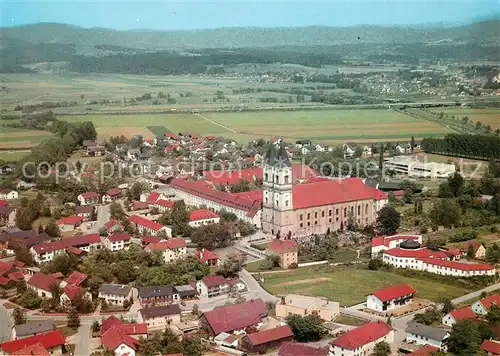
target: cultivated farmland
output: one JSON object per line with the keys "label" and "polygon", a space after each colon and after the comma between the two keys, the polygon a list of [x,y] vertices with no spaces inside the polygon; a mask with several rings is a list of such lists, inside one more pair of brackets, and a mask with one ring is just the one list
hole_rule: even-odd
{"label": "cultivated farmland", "polygon": [[439,113],[443,113],[449,116],[454,116],[460,118],[467,116],[469,120],[475,123],[479,121],[485,125],[491,125],[492,129],[500,128],[500,109],[491,108],[483,109],[459,108],[433,108],[432,111]]}

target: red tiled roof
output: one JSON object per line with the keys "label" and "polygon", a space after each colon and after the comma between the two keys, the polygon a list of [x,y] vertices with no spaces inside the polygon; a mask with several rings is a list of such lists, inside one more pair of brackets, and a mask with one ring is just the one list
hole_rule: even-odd
{"label": "red tiled roof", "polygon": [[80,293],[85,291],[81,288],[80,287],[69,284],[68,284],[63,288],[63,292],[67,295],[70,300],[72,300]]}
{"label": "red tiled roof", "polygon": [[371,241],[371,245],[372,247],[383,246],[389,247],[390,246],[390,242],[400,240],[404,241],[407,240],[411,240],[418,241],[418,240],[420,236],[418,235],[394,235],[390,236],[386,236],[374,237]]}
{"label": "red tiled roof", "polygon": [[212,330],[216,335],[222,332],[230,332],[234,330],[239,330],[260,323],[262,315],[267,315],[267,307],[262,299],[257,299],[229,306],[216,308],[203,314]]}
{"label": "red tiled roof", "polygon": [[485,264],[473,263],[471,264],[467,263],[463,263],[454,261],[442,260],[434,258],[421,258],[420,260],[425,263],[449,268],[454,269],[465,271],[477,271],[492,270],[495,268],[489,264]]}
{"label": "red tiled roof", "polygon": [[287,338],[293,337],[293,333],[288,325],[284,325],[278,327],[249,334],[247,336],[252,345],[257,346],[255,345],[260,345],[265,344],[270,342]]}
{"label": "red tiled roof", "polygon": [[136,210],[144,210],[149,208],[149,203],[145,202],[135,201],[132,204],[132,205],[131,209],[135,211]]}
{"label": "red tiled roof", "polygon": [[329,352],[329,347],[317,348],[309,345],[292,342],[285,342],[281,344],[278,352],[278,356],[328,356]]}
{"label": "red tiled roof", "polygon": [[146,202],[148,203],[152,203],[157,201],[159,199],[160,193],[158,192],[151,192],[147,198],[146,197]]}
{"label": "red tiled roof", "polygon": [[88,276],[85,274],[77,271],[73,271],[68,277],[65,282],[72,285],[79,286]]}
{"label": "red tiled roof", "polygon": [[202,280],[204,284],[208,287],[214,287],[228,283],[224,277],[219,275],[208,275],[204,277],[203,276]]}
{"label": "red tiled roof", "polygon": [[247,199],[253,201],[263,202],[263,190],[253,190],[249,191],[236,193],[232,193],[232,195],[238,198],[242,198]]}
{"label": "red tiled roof", "polygon": [[140,342],[120,331],[116,327],[112,327],[101,336],[101,341],[103,346],[107,349],[113,351],[121,344],[125,344],[136,351],[138,344],[139,346]]}
{"label": "red tiled roof", "polygon": [[155,205],[159,205],[163,207],[169,208],[173,208],[174,204],[174,202],[169,200],[161,199],[158,200],[154,202]]}
{"label": "red tiled roof", "polygon": [[82,193],[81,196],[85,199],[92,199],[99,198],[99,194],[95,192],[84,192],[86,193]]}
{"label": "red tiled roof", "polygon": [[83,250],[72,246],[70,246],[66,248],[66,251],[69,253],[71,253],[78,256],[83,254],[87,252]]}
{"label": "red tiled roof", "polygon": [[83,221],[83,217],[74,215],[74,216],[63,217],[56,222],[57,225],[76,225],[82,222]]}
{"label": "red tiled roof", "polygon": [[104,333],[109,329],[114,326],[123,324],[123,322],[118,318],[113,315],[112,315],[107,318],[108,319],[103,320],[101,328],[101,332],[102,334]]}
{"label": "red tiled roof", "polygon": [[163,251],[167,249],[175,249],[179,248],[186,247],[186,241],[182,238],[174,238],[166,241],[162,241],[155,243],[151,243],[148,247],[152,250]]}
{"label": "red tiled roof", "polygon": [[70,237],[59,240],[52,242],[48,242],[32,246],[36,253],[41,253],[49,252],[66,249],[71,246],[75,247],[80,246],[92,244],[97,244],[102,243],[100,239],[99,234],[90,234]]}
{"label": "red tiled roof", "polygon": [[355,329],[349,331],[343,335],[336,339],[331,342],[332,345],[350,350],[356,349],[366,344],[376,340],[388,334],[392,329],[390,325],[381,321],[376,322],[371,322],[363,325]]}
{"label": "red tiled roof", "polygon": [[92,213],[94,209],[94,206],[92,205],[85,205],[81,206],[77,206],[75,210],[77,215],[78,214]]}
{"label": "red tiled roof", "polygon": [[500,355],[500,343],[499,341],[491,340],[484,340],[481,345],[480,349],[486,352],[495,355]]}
{"label": "red tiled roof", "polygon": [[147,334],[148,331],[148,327],[146,323],[121,323],[123,324],[113,326],[116,328],[120,331],[127,335],[136,335]]}
{"label": "red tiled roof", "polygon": [[0,207],[5,207],[9,205],[8,201],[4,200],[0,200]]}
{"label": "red tiled roof", "polygon": [[7,342],[1,344],[1,348],[4,352],[8,353],[12,353],[20,350],[32,345],[39,343],[46,349],[49,349],[57,346],[64,345],[66,341],[64,336],[60,328],[52,331],[45,333],[29,337]]}
{"label": "red tiled roof", "polygon": [[18,271],[15,272],[9,273],[7,274],[8,278],[15,281],[20,281],[24,279],[24,276],[22,272]]}
{"label": "red tiled roof", "polygon": [[157,243],[161,241],[161,238],[156,236],[143,236],[142,238],[141,236],[141,240],[144,244],[148,244]]}
{"label": "red tiled roof", "polygon": [[196,221],[210,219],[218,218],[220,216],[219,215],[207,209],[199,209],[197,210],[193,210],[189,212],[189,221]]}
{"label": "red tiled roof", "polygon": [[440,350],[439,349],[439,348],[433,346],[426,344],[428,345],[426,345],[411,353],[406,356],[430,356],[434,353]]}
{"label": "red tiled roof", "polygon": [[242,197],[235,196],[229,193],[220,191],[184,180],[176,178],[172,180],[170,186],[175,189],[209,200],[217,202],[222,205],[229,206],[239,210],[246,211],[248,216],[253,216],[261,209],[261,202],[257,201],[253,201]]}
{"label": "red tiled roof", "polygon": [[113,234],[108,236],[107,238],[110,242],[123,241],[129,241],[130,239],[130,235],[127,233],[115,233]]}
{"label": "red tiled roof", "polygon": [[113,219],[111,219],[105,223],[104,226],[107,230],[109,230],[113,228],[113,227],[117,225],[121,227],[119,228],[123,228],[123,226],[120,221]]}
{"label": "red tiled roof", "polygon": [[164,137],[166,137],[170,139],[177,139],[175,140],[179,139],[179,136],[175,134],[171,133],[164,133]]}
{"label": "red tiled roof", "polygon": [[273,240],[272,240],[268,247],[270,249],[279,253],[283,253],[288,252],[295,251],[296,247],[296,245],[295,241],[291,240],[281,240],[275,239]]}
{"label": "red tiled roof", "polygon": [[58,279],[61,279],[65,276],[60,272],[55,272],[57,273],[53,273],[49,275],[51,276]]}
{"label": "red tiled roof", "polygon": [[472,310],[470,306],[466,306],[468,307],[463,307],[455,310],[449,313],[456,321],[467,319],[472,319],[476,317],[476,315]]}
{"label": "red tiled roof", "polygon": [[406,284],[400,284],[385,289],[374,292],[373,295],[378,298],[382,302],[383,302],[402,297],[411,294],[415,294],[416,292],[412,287]]}
{"label": "red tiled roof", "polygon": [[129,217],[129,221],[132,223],[137,224],[155,231],[157,231],[164,227],[163,225],[153,221],[140,216],[134,215],[133,215]]}
{"label": "red tiled roof", "polygon": [[480,302],[486,310],[490,310],[489,309],[493,304],[495,304],[500,307],[500,295],[498,294],[495,294],[488,296],[480,300]]}
{"label": "red tiled roof", "polygon": [[443,259],[449,257],[446,253],[442,251],[434,251],[426,248],[422,248],[413,250],[409,249],[402,249],[397,247],[384,251],[383,254],[385,254],[396,257],[413,258],[417,258],[421,259],[426,258]]}
{"label": "red tiled roof", "polygon": [[17,260],[15,260],[11,263],[15,266],[18,267],[24,267],[25,265],[25,263],[21,261]]}
{"label": "red tiled roof", "polygon": [[10,262],[8,262],[0,261],[0,276],[4,275],[5,274],[13,269],[13,264]]}
{"label": "red tiled roof", "polygon": [[11,353],[11,355],[32,356],[50,356],[51,354],[45,349],[41,343],[37,343],[32,345],[31,345],[24,348],[13,353]]}
{"label": "red tiled roof", "polygon": [[113,197],[120,196],[122,193],[121,189],[117,188],[113,188],[109,190],[105,193],[111,197]]}
{"label": "red tiled roof", "polygon": [[195,255],[196,258],[201,259],[199,260],[203,263],[205,263],[212,260],[217,260],[218,258],[217,254],[209,250],[203,248],[201,251],[197,251]]}
{"label": "red tiled roof", "polygon": [[38,288],[48,291],[50,291],[50,287],[54,284],[60,286],[58,285],[62,282],[60,280],[52,276],[43,274],[44,273],[38,272],[37,272],[29,279],[27,283],[28,285],[32,285]]}
{"label": "red tiled roof", "polygon": [[11,280],[10,278],[0,276],[0,285],[5,286],[7,286]]}
{"label": "red tiled roof", "polygon": [[306,184],[293,185],[293,203],[294,209],[301,209],[310,207],[328,205],[361,200],[371,200],[375,199],[376,190],[364,184],[360,178],[348,178],[344,179],[333,179],[328,181]]}

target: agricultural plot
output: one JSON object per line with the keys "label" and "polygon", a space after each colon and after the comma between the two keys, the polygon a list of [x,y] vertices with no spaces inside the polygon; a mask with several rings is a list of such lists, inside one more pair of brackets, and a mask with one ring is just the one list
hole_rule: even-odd
{"label": "agricultural plot", "polygon": [[147,126],[147,129],[152,132],[155,136],[162,136],[166,133],[168,133],[171,131],[164,126]]}
{"label": "agricultural plot", "polygon": [[0,127],[0,149],[10,149],[8,148],[17,149],[28,149],[39,143],[44,140],[51,137],[52,135],[50,132],[37,130],[30,130],[15,128],[8,128]]}
{"label": "agricultural plot", "polygon": [[428,279],[411,278],[387,271],[372,271],[367,269],[353,268],[346,268],[333,271],[325,267],[313,267],[311,268],[301,268],[284,273],[277,273],[264,276],[264,286],[270,293],[280,296],[292,293],[313,296],[325,297],[330,300],[337,301],[343,306],[354,305],[365,301],[367,295],[377,290],[401,283],[407,283],[417,290],[417,297],[437,301],[444,295],[451,299],[470,292],[469,289]]}
{"label": "agricultural plot", "polygon": [[479,121],[485,125],[490,125],[493,129],[500,128],[500,109],[492,108],[482,109],[460,108],[433,108],[433,112],[442,113],[449,116],[454,116],[460,118],[467,116],[469,120],[475,123]]}

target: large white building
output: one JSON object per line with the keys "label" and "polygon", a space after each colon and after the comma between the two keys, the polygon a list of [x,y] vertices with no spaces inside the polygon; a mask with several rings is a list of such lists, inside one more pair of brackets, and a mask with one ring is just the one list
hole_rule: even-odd
{"label": "large white building", "polygon": [[500,295],[498,294],[494,294],[481,299],[477,301],[472,305],[472,309],[474,313],[482,315],[487,315],[488,311],[493,304],[495,304],[500,307]]}
{"label": "large white building", "polygon": [[375,292],[367,296],[367,308],[380,312],[386,312],[403,306],[412,302],[416,291],[410,286],[406,284],[400,284],[384,289]]}
{"label": "large white building", "polygon": [[447,341],[450,335],[449,329],[440,328],[426,325],[414,322],[409,322],[406,331],[406,341],[410,343],[415,343],[419,345],[430,345],[438,348],[444,351],[448,350],[447,349]]}
{"label": "large white building", "polygon": [[371,322],[349,331],[344,334],[330,343],[330,356],[359,356],[370,355],[373,351],[377,343],[382,342],[387,342],[388,344],[392,344],[394,340],[394,332],[391,326],[385,322],[380,321],[376,322]]}
{"label": "large white building", "polygon": [[374,257],[378,256],[380,252],[398,247],[403,242],[407,240],[412,240],[417,242],[421,244],[422,242],[422,235],[415,235],[397,234],[397,235],[374,237],[371,241],[371,256]]}
{"label": "large white building", "polygon": [[384,159],[384,169],[414,177],[439,178],[446,178],[457,171],[454,164],[449,164],[434,162],[421,162],[411,156],[396,156]]}
{"label": "large white building", "polygon": [[187,246],[186,241],[182,238],[175,238],[166,241],[162,241],[155,243],[150,244],[146,247],[146,251],[156,251],[161,252],[164,262],[165,263],[169,263],[178,259],[186,257],[187,253]]}

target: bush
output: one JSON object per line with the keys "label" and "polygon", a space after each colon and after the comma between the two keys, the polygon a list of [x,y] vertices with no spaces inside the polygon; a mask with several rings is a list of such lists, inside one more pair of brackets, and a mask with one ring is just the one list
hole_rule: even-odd
{"label": "bush", "polygon": [[451,242],[460,242],[472,240],[477,238],[477,231],[474,229],[468,229],[456,233],[456,234],[448,240]]}
{"label": "bush", "polygon": [[250,244],[250,248],[251,247],[258,250],[263,251],[267,248],[266,247],[262,245],[254,244]]}
{"label": "bush", "polygon": [[294,262],[295,263],[293,263],[289,265],[289,269],[294,269],[298,268],[298,264]]}

